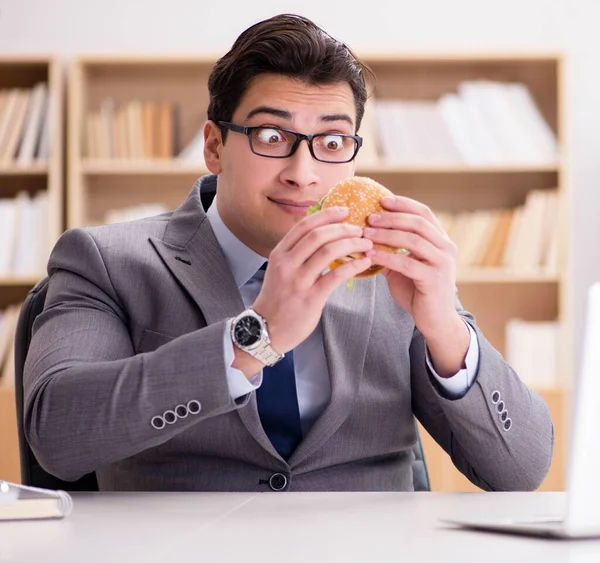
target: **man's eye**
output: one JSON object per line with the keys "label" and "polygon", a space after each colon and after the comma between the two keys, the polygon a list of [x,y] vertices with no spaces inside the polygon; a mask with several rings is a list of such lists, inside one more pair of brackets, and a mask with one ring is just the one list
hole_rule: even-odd
{"label": "man's eye", "polygon": [[338,151],[343,149],[344,143],[344,138],[338,135],[328,135],[321,138],[321,145],[328,150],[333,151]]}
{"label": "man's eye", "polygon": [[258,140],[263,143],[268,144],[275,144],[283,142],[286,140],[281,131],[276,129],[266,128],[257,130],[256,135]]}

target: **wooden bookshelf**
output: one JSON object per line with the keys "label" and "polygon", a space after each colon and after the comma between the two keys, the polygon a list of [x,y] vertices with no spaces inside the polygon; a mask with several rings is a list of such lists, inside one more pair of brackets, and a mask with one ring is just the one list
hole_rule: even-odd
{"label": "wooden bookshelf", "polygon": [[[40,82],[46,83],[48,94],[47,111],[51,117],[48,138],[49,155],[43,162],[36,158],[26,165],[19,164],[16,159],[0,165],[0,199],[13,198],[20,192],[25,192],[32,197],[37,193],[44,191],[47,197],[43,241],[49,249],[58,238],[63,229],[63,203],[64,199],[63,176],[63,150],[62,105],[64,101],[61,62],[52,56],[2,56],[0,58],[0,90],[21,89],[31,89]],[[20,480],[15,411],[14,389],[5,381],[0,393],[1,414],[0,419],[0,443],[2,447],[0,454],[0,477],[16,481]],[[0,275],[0,311],[22,302],[31,288],[45,275],[45,264],[40,264],[39,272],[25,275]],[[2,240],[0,244],[12,245],[14,241]]]}
{"label": "wooden bookshelf", "polygon": [[[560,382],[551,389],[539,389],[550,405],[557,432],[555,457],[551,472],[542,490],[563,490],[566,424],[568,420],[568,392],[573,374],[571,306],[568,291],[570,282],[566,251],[568,240],[565,127],[564,122],[563,61],[560,53],[398,53],[366,54],[362,57],[376,73],[375,99],[436,100],[445,93],[455,92],[460,82],[483,79],[501,82],[518,82],[526,86],[558,142],[561,151],[553,162],[477,165],[460,163],[440,164],[400,164],[382,159],[375,163],[358,160],[356,174],[373,177],[395,192],[421,201],[436,210],[451,213],[481,209],[496,209],[521,205],[532,190],[558,189],[559,219],[556,228],[560,230],[559,268],[556,274],[543,272],[523,273],[504,268],[462,268],[457,274],[459,296],[465,308],[472,312],[485,333],[500,353],[505,354],[505,331],[508,320],[515,316],[532,321],[559,320],[561,328]],[[69,227],[101,224],[109,210],[138,204],[159,202],[172,210],[182,202],[197,177],[207,172],[203,162],[182,163],[174,159],[123,159],[87,158],[85,148],[85,120],[87,113],[99,110],[102,100],[110,98],[117,104],[136,98],[147,101],[166,99],[178,102],[180,110],[180,145],[184,147],[204,124],[208,99],[207,80],[217,56],[195,57],[90,57],[77,58],[70,67],[68,104],[69,159],[67,223]],[[426,436],[424,440],[434,488],[438,490],[474,490],[451,465],[439,448]]]}

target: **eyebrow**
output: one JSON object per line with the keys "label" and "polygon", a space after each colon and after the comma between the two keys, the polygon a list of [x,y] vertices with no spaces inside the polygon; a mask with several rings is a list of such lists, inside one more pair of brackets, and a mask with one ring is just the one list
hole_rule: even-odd
{"label": "eyebrow", "polygon": [[[259,114],[267,114],[287,120],[292,120],[292,113],[288,111],[268,106],[258,106],[249,112],[246,117],[246,121]],[[340,114],[336,114],[322,115],[319,119],[323,122],[345,121],[354,127],[354,123],[349,115],[342,113]]]}

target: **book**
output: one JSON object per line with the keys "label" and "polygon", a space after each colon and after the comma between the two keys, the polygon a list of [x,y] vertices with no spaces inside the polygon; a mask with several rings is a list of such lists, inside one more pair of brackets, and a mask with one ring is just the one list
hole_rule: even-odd
{"label": "book", "polygon": [[0,481],[0,521],[62,518],[67,516],[72,512],[73,504],[71,496],[66,491],[44,489],[11,483],[6,481]]}

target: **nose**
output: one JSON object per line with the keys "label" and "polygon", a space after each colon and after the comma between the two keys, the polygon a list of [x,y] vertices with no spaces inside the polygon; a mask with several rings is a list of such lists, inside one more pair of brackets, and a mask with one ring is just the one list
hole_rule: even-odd
{"label": "nose", "polygon": [[319,164],[311,155],[307,140],[302,140],[295,153],[286,159],[282,159],[285,165],[281,173],[281,180],[289,186],[303,188],[314,184],[318,181],[319,177],[317,172]]}

